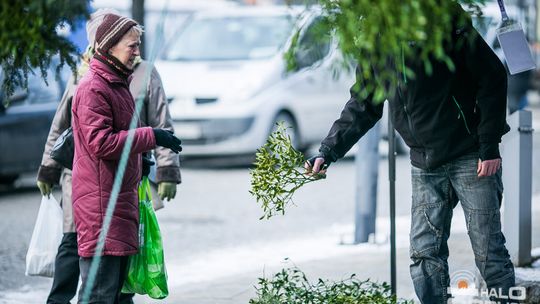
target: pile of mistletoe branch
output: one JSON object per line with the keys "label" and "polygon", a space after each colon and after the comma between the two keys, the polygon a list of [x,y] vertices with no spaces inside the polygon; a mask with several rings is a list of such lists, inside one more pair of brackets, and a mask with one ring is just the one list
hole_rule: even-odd
{"label": "pile of mistletoe branch", "polygon": [[304,273],[296,268],[284,269],[276,274],[271,279],[263,278],[259,278],[259,283],[257,287],[257,296],[249,301],[250,304],[362,304],[412,304],[412,301],[400,300],[391,294],[390,286],[386,283],[378,283],[367,280],[365,281],[359,281],[353,274],[349,279],[336,282],[331,282],[320,279],[314,284],[310,283]]}

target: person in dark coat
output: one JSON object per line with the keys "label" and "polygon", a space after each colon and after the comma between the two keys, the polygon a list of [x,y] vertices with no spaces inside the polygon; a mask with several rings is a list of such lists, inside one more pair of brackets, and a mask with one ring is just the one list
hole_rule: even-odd
{"label": "person in dark coat", "polygon": [[[106,14],[96,33],[96,52],[90,63],[90,69],[80,81],[73,98],[72,113],[72,124],[75,143],[75,151],[72,175],[72,195],[74,219],[76,227],[82,284],[78,299],[81,300],[87,283],[92,258],[97,254],[101,255],[101,259],[90,295],[90,303],[118,303],[121,289],[125,278],[128,256],[136,254],[138,250],[139,213],[137,187],[141,179],[142,153],[154,149],[156,145],[168,148],[176,152],[181,151],[180,142],[170,131],[148,127],[139,127],[129,131],[132,118],[135,113],[135,104],[129,88],[133,66],[139,53],[140,37],[143,31],[134,20],[113,14]],[[106,211],[112,194],[114,179],[123,172],[120,189],[115,201],[116,203],[104,242],[103,252],[96,252],[99,236],[104,226]],[[119,164],[129,133],[132,133],[133,141],[124,170]]]}
{"label": "person in dark coat", "polygon": [[[506,123],[506,97],[507,79],[504,66],[472,26],[469,18],[465,24],[455,21],[451,39],[444,48],[456,67],[452,71],[445,63],[432,60],[433,71],[430,75],[426,73],[423,63],[416,58],[412,58],[404,64],[415,72],[415,78],[402,77],[396,91],[389,97],[390,115],[395,127],[410,148],[410,155],[412,166],[412,218],[410,236],[410,272],[418,299],[425,304],[446,304],[451,295],[448,291],[450,280],[447,261],[449,254],[448,241],[453,209],[460,201],[465,214],[468,232],[474,253],[476,264],[489,289],[508,296],[508,289],[515,285],[514,269],[505,245],[505,239],[501,230],[500,209],[503,188],[501,178],[501,158],[498,150],[501,138],[509,129]],[[372,100],[373,96],[361,98],[355,86],[363,85],[360,71],[357,75],[357,83],[351,90],[351,97],[320,146],[320,154],[309,159],[306,163],[306,171],[311,174],[325,171],[328,165],[342,157],[382,116],[383,104],[375,104]],[[460,8],[456,8],[456,17],[466,13]],[[505,299],[496,299],[501,304]]]}

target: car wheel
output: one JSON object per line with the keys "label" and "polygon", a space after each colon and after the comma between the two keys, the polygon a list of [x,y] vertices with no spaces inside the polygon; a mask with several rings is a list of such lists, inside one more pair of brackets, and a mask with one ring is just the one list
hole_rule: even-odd
{"label": "car wheel", "polygon": [[271,133],[277,130],[277,123],[282,122],[287,128],[287,134],[290,136],[292,144],[295,149],[300,149],[301,144],[299,131],[295,121],[293,117],[289,113],[285,112],[280,112],[275,118],[271,128]]}
{"label": "car wheel", "polygon": [[9,186],[13,185],[16,180],[17,180],[18,176],[19,175],[8,175],[6,176],[0,176],[0,185]]}

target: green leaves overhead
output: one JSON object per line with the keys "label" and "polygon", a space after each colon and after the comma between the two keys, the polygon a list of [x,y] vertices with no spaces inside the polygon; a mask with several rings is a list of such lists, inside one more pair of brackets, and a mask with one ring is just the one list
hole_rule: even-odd
{"label": "green leaves overhead", "polygon": [[75,46],[64,37],[60,36],[57,32],[57,27],[67,25],[73,27],[78,20],[86,20],[88,16],[88,1],[82,0],[5,0],[0,3],[0,53],[0,65],[2,69],[2,97],[10,96],[16,87],[27,87],[28,74],[34,69],[38,69],[45,80],[52,56],[59,55],[60,64],[56,71],[59,71],[61,66],[66,63],[74,70],[77,58],[71,57],[77,54]]}
{"label": "green leaves overhead", "polygon": [[317,180],[324,177],[324,175],[317,175],[313,176],[304,174],[303,166],[305,161],[304,155],[293,147],[289,136],[286,131],[286,127],[282,123],[278,123],[276,131],[271,134],[264,145],[258,149],[256,155],[255,168],[251,170],[251,188],[250,192],[256,199],[260,203],[264,213],[261,219],[268,219],[278,213],[285,214],[285,206],[292,202],[292,197],[295,191],[307,183]]}
{"label": "green leaves overhead", "polygon": [[[393,92],[399,80],[405,77],[414,77],[413,72],[405,66],[404,62],[412,58],[422,61],[427,72],[431,70],[430,58],[444,62],[452,69],[453,63],[445,52],[444,45],[450,40],[452,28],[452,19],[460,23],[467,21],[468,14],[462,14],[456,1],[449,0],[321,0],[319,2],[322,7],[326,32],[333,32],[337,38],[339,47],[346,58],[352,59],[357,63],[364,81],[363,86],[356,88],[362,97],[372,96],[377,101],[382,101]],[[462,0],[461,3],[471,11],[480,12],[479,5],[484,3],[484,0]],[[291,70],[295,67],[294,62],[297,38],[295,39],[285,57]]]}

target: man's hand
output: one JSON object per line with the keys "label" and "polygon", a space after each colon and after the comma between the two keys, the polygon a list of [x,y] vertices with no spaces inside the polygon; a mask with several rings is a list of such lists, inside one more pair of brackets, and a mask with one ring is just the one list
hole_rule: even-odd
{"label": "man's hand", "polygon": [[40,191],[42,196],[47,196],[49,199],[52,192],[52,187],[53,185],[51,184],[39,181],[37,181],[37,187],[38,187]]}
{"label": "man's hand", "polygon": [[167,201],[173,200],[176,194],[176,190],[177,184],[173,182],[159,182],[158,185],[158,196],[159,196],[161,200],[163,200],[167,199]]}
{"label": "man's hand", "polygon": [[500,157],[496,159],[488,160],[483,161],[479,159],[477,171],[478,177],[481,177],[490,176],[496,173],[499,169],[502,161]]}
{"label": "man's hand", "polygon": [[328,165],[325,161],[325,160],[321,155],[317,155],[312,157],[306,161],[304,166],[306,171],[306,174],[311,176],[319,174],[323,175],[326,174],[327,169]]}

